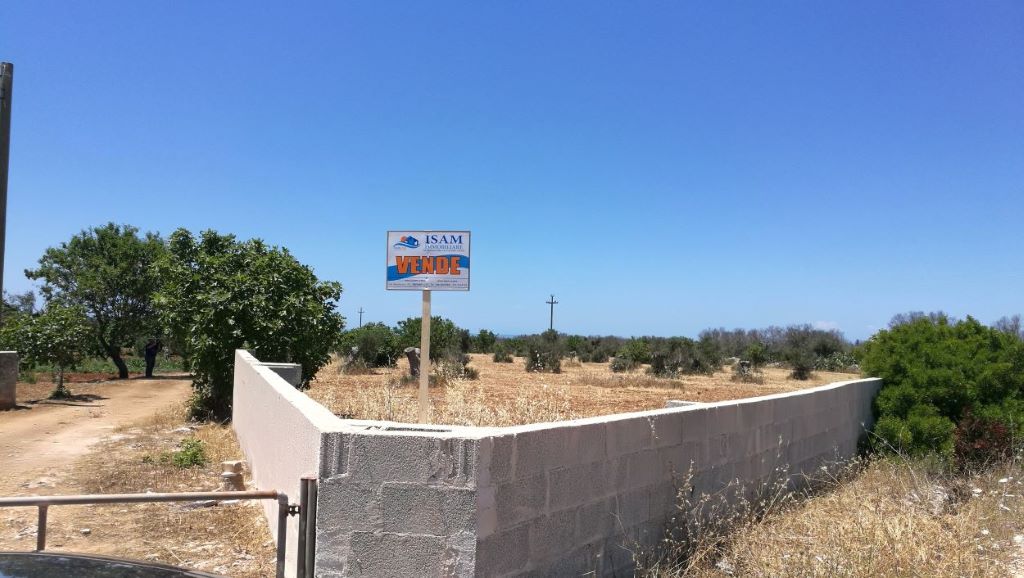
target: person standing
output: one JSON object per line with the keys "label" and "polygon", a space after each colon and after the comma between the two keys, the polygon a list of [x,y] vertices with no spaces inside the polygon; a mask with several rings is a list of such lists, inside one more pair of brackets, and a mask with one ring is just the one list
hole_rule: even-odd
{"label": "person standing", "polygon": [[146,366],[145,377],[152,378],[156,362],[157,355],[162,348],[162,343],[157,338],[150,338],[147,342],[144,353]]}

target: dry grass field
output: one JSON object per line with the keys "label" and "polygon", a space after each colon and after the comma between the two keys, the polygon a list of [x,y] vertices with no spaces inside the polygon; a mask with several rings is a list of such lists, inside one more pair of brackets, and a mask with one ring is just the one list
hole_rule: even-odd
{"label": "dry grass field", "polygon": [[[52,507],[49,514],[47,550],[101,554],[123,558],[154,561],[243,578],[271,577],[274,572],[274,548],[262,511],[254,501],[195,508],[179,503],[73,506]],[[127,426],[118,428],[86,455],[22,487],[18,494],[69,494],[210,491],[219,487],[220,461],[240,459],[242,455],[230,426],[212,423],[200,424],[186,422],[183,404]],[[36,508],[11,508],[0,512],[0,550],[27,551],[35,547]],[[200,440],[207,459],[206,464],[182,468],[167,459],[185,439]]]}
{"label": "dry grass field", "polygon": [[[768,499],[739,514],[723,517],[727,527],[701,528],[691,543],[668,539],[669,548],[653,559],[638,557],[645,576],[662,578],[688,576],[723,578],[730,576],[772,577],[777,576],[812,577],[912,576],[929,577],[1024,577],[1024,468],[1019,460],[1004,463],[982,473],[967,476],[951,475],[931,461],[910,461],[891,457],[849,465],[837,475],[823,473],[817,481],[817,492],[811,498],[768,492]],[[681,511],[695,506],[680,498]]]}
{"label": "dry grass field", "polygon": [[[832,382],[859,378],[857,374],[817,372],[807,381],[788,379],[789,371],[782,368],[766,368],[763,384],[733,382],[728,368],[711,376],[681,376],[677,380],[648,376],[642,369],[627,373],[612,373],[608,365],[563,361],[561,374],[526,373],[524,359],[516,357],[512,363],[494,363],[490,355],[472,354],[469,366],[479,371],[479,380],[454,380],[443,386],[430,387],[431,421],[438,424],[453,425],[502,426],[552,421],[663,408],[667,399],[709,402],[743,398],[801,389]],[[307,394],[338,414],[358,419],[417,422],[417,383],[402,385],[400,378],[408,373],[408,364],[403,358],[396,367],[376,369],[367,374],[344,374],[340,363],[335,361],[320,371]]]}

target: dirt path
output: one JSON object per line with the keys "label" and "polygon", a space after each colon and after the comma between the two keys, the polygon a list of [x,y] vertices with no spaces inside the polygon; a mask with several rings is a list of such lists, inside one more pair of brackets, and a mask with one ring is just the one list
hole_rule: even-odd
{"label": "dirt path", "polygon": [[75,459],[88,453],[91,446],[110,434],[118,427],[151,415],[173,404],[185,401],[190,393],[190,382],[183,376],[152,379],[135,379],[94,384],[78,400],[41,402],[24,409],[0,412],[0,495],[25,495],[62,492],[51,489],[59,485],[59,478]]}

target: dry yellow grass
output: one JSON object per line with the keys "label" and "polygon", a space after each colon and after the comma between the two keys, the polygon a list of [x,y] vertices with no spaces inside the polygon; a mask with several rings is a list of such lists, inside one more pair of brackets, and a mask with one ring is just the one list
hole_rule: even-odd
{"label": "dry yellow grass", "polygon": [[[436,424],[494,426],[516,425],[663,408],[667,400],[674,399],[708,402],[742,398],[794,390],[858,377],[852,374],[819,372],[806,381],[788,379],[789,371],[781,368],[766,368],[764,384],[735,383],[728,368],[711,376],[682,376],[676,379],[655,378],[638,371],[617,374],[610,371],[607,364],[565,363],[561,374],[527,373],[523,358],[515,358],[514,363],[494,363],[489,355],[473,354],[469,366],[479,370],[478,380],[455,380],[447,385],[431,388],[431,421]],[[377,369],[368,374],[348,375],[341,373],[341,364],[334,362],[320,371],[308,394],[337,414],[360,419],[417,422],[417,385],[399,385],[400,377],[409,371],[404,358],[396,368]]]}
{"label": "dry yellow grass", "polygon": [[[703,533],[695,544],[674,543],[675,549],[659,563],[648,563],[647,576],[730,576],[793,576],[806,577],[919,576],[923,577],[968,576],[1024,576],[1024,484],[1021,479],[1024,470],[1019,463],[1011,463],[974,477],[951,477],[922,462],[911,463],[894,459],[879,459],[842,477],[823,480],[823,491],[808,500],[775,500],[764,518],[745,515],[731,530]],[[690,554],[688,558],[677,556],[684,551]]]}
{"label": "dry yellow grass", "polygon": [[[253,501],[189,509],[178,503],[95,506],[65,506],[50,509],[47,549],[100,554],[124,558],[154,561],[243,578],[271,577],[274,572],[274,547],[259,505]],[[187,424],[183,407],[157,414],[141,423],[116,430],[113,435],[72,466],[55,493],[118,493],[212,491],[219,486],[220,461],[240,459],[241,453],[230,426],[215,424]],[[206,466],[181,469],[160,459],[161,455],[175,451],[186,436],[200,440],[209,459]],[[35,510],[8,510],[8,535],[16,536],[34,528]],[[35,541],[30,534],[14,541],[0,540],[0,547],[17,550],[31,549]]]}

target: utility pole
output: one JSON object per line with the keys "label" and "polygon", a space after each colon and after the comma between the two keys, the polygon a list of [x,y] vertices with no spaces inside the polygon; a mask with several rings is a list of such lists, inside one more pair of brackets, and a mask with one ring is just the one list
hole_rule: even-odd
{"label": "utility pole", "polygon": [[359,311],[358,309],[359,319],[359,326],[361,329],[362,323],[362,319],[364,311],[362,307],[360,307]]}
{"label": "utility pole", "polygon": [[559,304],[555,300],[555,296],[551,293],[550,299],[547,303],[550,307],[549,330],[553,330],[553,311],[554,305]]}
{"label": "utility pole", "polygon": [[[13,63],[3,62],[0,65],[0,298],[2,298],[3,290],[3,275],[5,246],[6,224],[7,196],[9,164],[10,136],[11,111],[13,76]],[[0,318],[4,307],[0,306]]]}

